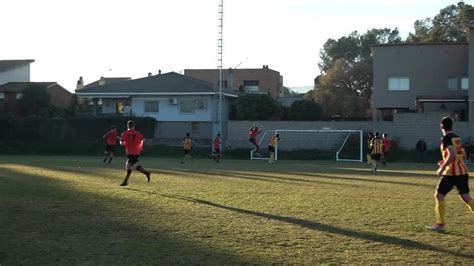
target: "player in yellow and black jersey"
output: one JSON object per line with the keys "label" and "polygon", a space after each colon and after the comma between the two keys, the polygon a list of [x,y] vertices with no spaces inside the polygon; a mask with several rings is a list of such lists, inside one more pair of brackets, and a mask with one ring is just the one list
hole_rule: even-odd
{"label": "player in yellow and black jersey", "polygon": [[462,146],[462,141],[459,136],[452,132],[453,124],[453,120],[448,117],[443,117],[440,124],[443,135],[440,148],[441,150],[442,160],[438,162],[439,167],[437,173],[440,178],[435,196],[435,210],[436,224],[426,227],[433,231],[445,231],[445,197],[455,186],[457,189],[460,197],[468,206],[472,213],[474,213],[474,201],[469,194],[468,169],[464,162],[465,156],[465,152]]}
{"label": "player in yellow and black jersey", "polygon": [[378,131],[374,133],[374,138],[370,141],[370,145],[369,145],[371,152],[372,171],[376,172],[382,155],[383,153],[383,140],[384,139],[380,138]]}
{"label": "player in yellow and black jersey", "polygon": [[191,158],[193,157],[188,154],[190,153],[192,148],[193,140],[190,136],[190,133],[186,133],[186,137],[182,140],[184,151],[184,155],[182,160],[181,163],[184,164],[185,160],[188,159],[193,159]]}
{"label": "player in yellow and black jersey", "polygon": [[279,134],[275,134],[277,135],[271,137],[268,144],[268,149],[270,154],[268,163],[271,164],[275,162],[274,158],[275,154],[275,149],[280,141]]}

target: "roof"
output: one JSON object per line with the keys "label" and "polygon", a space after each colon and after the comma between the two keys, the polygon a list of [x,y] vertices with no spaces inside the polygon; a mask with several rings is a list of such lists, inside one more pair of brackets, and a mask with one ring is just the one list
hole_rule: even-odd
{"label": "roof", "polygon": [[210,83],[173,72],[163,74],[160,74],[143,78],[124,81],[112,84],[106,84],[101,86],[97,86],[85,88],[75,91],[79,95],[102,94],[149,94],[166,93],[171,94],[175,93],[179,94],[194,93],[214,93],[214,85]]}
{"label": "roof", "polygon": [[1,85],[0,86],[0,92],[14,92],[18,93],[23,91],[26,87],[35,86],[39,86],[48,87],[52,85],[57,84],[56,82],[8,82],[8,83]]}
{"label": "roof", "polygon": [[124,81],[131,80],[131,78],[129,77],[116,77],[108,78],[104,77],[99,80],[93,82],[84,86],[82,89],[90,87],[98,86],[100,85],[99,83],[100,81],[104,81],[105,84],[111,84]]}
{"label": "roof", "polygon": [[30,59],[26,60],[0,60],[0,72],[3,72],[16,68],[33,63],[36,60]]}
{"label": "roof", "polygon": [[405,43],[387,44],[372,44],[371,47],[382,47],[401,46],[405,46],[403,47],[410,46],[425,46],[448,45],[468,45],[468,43],[466,42],[440,42],[438,43]]}

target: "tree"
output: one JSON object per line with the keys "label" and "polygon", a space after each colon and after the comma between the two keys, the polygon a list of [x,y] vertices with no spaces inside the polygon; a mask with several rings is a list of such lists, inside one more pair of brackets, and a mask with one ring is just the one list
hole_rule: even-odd
{"label": "tree", "polygon": [[298,100],[300,101],[295,101],[291,106],[290,110],[289,111],[289,116],[290,120],[297,121],[312,121],[317,120],[321,118],[321,109],[320,105],[312,101],[304,100]]}
{"label": "tree", "polygon": [[34,115],[39,116],[47,117],[51,116],[50,111],[55,107],[51,103],[50,95],[48,93],[46,87],[34,85],[27,87],[23,90],[23,96],[19,99],[18,104],[21,115],[26,116]]}
{"label": "tree", "polygon": [[441,9],[437,15],[433,18],[428,18],[416,20],[414,24],[415,33],[410,33],[407,39],[407,42],[415,43],[426,42],[463,42],[467,41],[465,29],[470,20],[474,20],[474,10],[472,6],[464,3],[465,2],[460,2],[455,5],[453,4]]}
{"label": "tree", "polygon": [[367,111],[370,107],[370,100],[372,92],[373,80],[373,64],[371,54],[371,45],[375,44],[396,43],[401,43],[401,38],[397,29],[393,30],[386,28],[382,29],[372,29],[361,35],[356,32],[352,32],[347,37],[342,37],[336,41],[332,39],[327,40],[320,53],[321,59],[319,66],[322,72],[315,80],[315,90],[304,98],[311,99],[319,103],[322,108],[324,116],[328,116],[337,115],[362,117],[366,115]]}
{"label": "tree", "polygon": [[271,97],[267,95],[263,94],[247,94],[238,97],[235,103],[236,117],[237,120],[269,120],[275,117],[277,109],[277,105],[275,100]]}

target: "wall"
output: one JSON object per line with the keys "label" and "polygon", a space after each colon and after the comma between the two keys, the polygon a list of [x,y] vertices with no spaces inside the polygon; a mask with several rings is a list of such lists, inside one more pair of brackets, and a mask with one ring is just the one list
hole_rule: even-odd
{"label": "wall", "polygon": [[[404,149],[414,149],[417,141],[421,138],[425,140],[429,148],[432,149],[439,147],[439,141],[442,135],[439,126],[439,122],[442,117],[449,114],[441,113],[400,113],[394,115],[394,121],[381,121],[377,122],[367,121],[318,121],[310,122],[288,121],[228,121],[228,140],[227,144],[234,148],[250,148],[251,146],[248,140],[248,132],[250,127],[254,122],[261,130],[288,129],[318,129],[329,128],[334,130],[339,129],[349,129],[364,130],[364,132],[377,131],[381,133],[386,132],[390,138],[399,142],[399,146]],[[454,132],[461,136],[465,142],[470,137],[474,142],[474,126],[466,122],[455,122]],[[322,137],[314,138],[308,143],[308,138],[303,139],[307,145],[302,147],[315,148],[312,146],[330,147],[333,140]],[[295,142],[287,149],[296,148],[300,148],[304,144]],[[303,134],[300,133],[291,135],[285,138],[297,138]],[[266,147],[266,141],[261,143]],[[283,145],[284,139],[280,145]]]}
{"label": "wall", "polygon": [[70,106],[72,98],[72,93],[71,93],[61,86],[57,84],[54,84],[54,85],[47,87],[47,91],[50,96],[51,96],[51,103],[55,106],[63,108],[66,108]]}
{"label": "wall", "polygon": [[[195,109],[195,112],[191,113],[181,113],[179,109],[180,104],[173,105],[168,102],[169,97],[163,98],[156,97],[138,98],[132,98],[132,108],[134,116],[145,116],[152,117],[159,121],[212,121],[212,112],[213,98],[211,97],[202,96],[198,97],[177,97],[178,101],[186,100],[207,99],[207,109]],[[159,101],[159,113],[144,113],[144,101],[155,100]]]}
{"label": "wall", "polygon": [[[441,45],[399,45],[373,46],[374,70],[374,81],[373,104],[373,108],[408,108],[412,110],[416,110],[416,96],[437,96],[458,97],[468,96],[468,91],[459,89],[454,91],[448,90],[448,77],[455,77],[459,79],[468,76],[468,44],[445,44]],[[388,91],[388,77],[406,77],[410,78],[410,91]]]}
{"label": "wall", "polygon": [[3,72],[0,73],[0,85],[10,82],[29,82],[30,80],[30,65],[28,64],[23,66],[16,68]]}

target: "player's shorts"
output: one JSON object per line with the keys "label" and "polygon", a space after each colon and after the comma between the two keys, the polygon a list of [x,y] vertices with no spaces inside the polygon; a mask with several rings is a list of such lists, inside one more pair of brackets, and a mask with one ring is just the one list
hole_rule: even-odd
{"label": "player's shorts", "polygon": [[127,163],[130,163],[131,165],[135,165],[139,160],[138,161],[139,155],[127,155],[128,158]]}
{"label": "player's shorts", "polygon": [[114,152],[116,147],[116,145],[106,145],[105,150],[105,151],[110,152]]}
{"label": "player's shorts", "polygon": [[257,142],[256,144],[256,139],[254,138],[249,138],[249,141],[255,145],[256,146],[258,146]]}
{"label": "player's shorts", "polygon": [[467,194],[470,192],[469,188],[468,179],[468,175],[462,175],[458,176],[442,176],[438,184],[437,191],[439,193],[443,195],[445,195],[449,193],[453,188],[454,187],[456,187],[460,195],[461,194]]}
{"label": "player's shorts", "polygon": [[189,149],[184,149],[184,155],[188,155],[189,154],[191,150]]}
{"label": "player's shorts", "polygon": [[215,155],[216,154],[220,154],[221,150],[216,148],[214,150]]}
{"label": "player's shorts", "polygon": [[272,146],[268,146],[268,150],[271,152],[275,152],[275,147]]}
{"label": "player's shorts", "polygon": [[371,154],[371,159],[377,161],[379,161],[381,157],[381,154]]}

